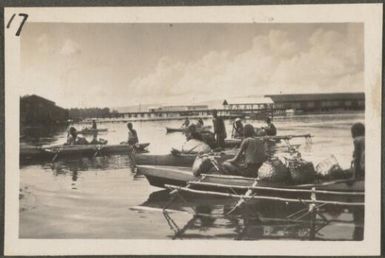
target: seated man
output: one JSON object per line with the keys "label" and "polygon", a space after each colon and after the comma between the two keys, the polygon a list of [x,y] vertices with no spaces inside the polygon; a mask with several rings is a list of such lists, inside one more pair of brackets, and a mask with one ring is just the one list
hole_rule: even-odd
{"label": "seated man", "polygon": [[258,177],[258,170],[266,159],[265,146],[263,140],[257,138],[253,138],[254,134],[254,129],[252,125],[248,124],[244,126],[244,138],[242,142],[239,150],[235,157],[226,161],[222,164],[224,172],[230,174],[251,177]]}
{"label": "seated man", "polygon": [[265,127],[264,128],[265,131],[267,136],[276,136],[277,134],[277,130],[274,124],[272,123],[270,118],[266,118],[265,123],[266,121],[267,126]]}
{"label": "seated man", "polygon": [[203,128],[204,124],[203,120],[201,119],[203,118],[199,118],[197,123],[197,127],[199,128]]}
{"label": "seated man", "polygon": [[203,141],[202,137],[196,130],[196,129],[195,125],[190,125],[186,131],[185,133],[186,137],[186,141],[182,146],[181,151],[174,149],[172,151],[173,154],[184,153],[207,153],[211,151],[211,150],[210,146]]}
{"label": "seated man", "polygon": [[181,127],[183,128],[187,128],[190,124],[190,121],[188,117],[186,117]]}
{"label": "seated man", "polygon": [[88,144],[88,142],[82,135],[78,134],[77,130],[73,127],[72,126],[69,130],[69,133],[67,137],[67,141],[66,144],[69,145],[83,145]]}
{"label": "seated man", "polygon": [[232,137],[235,138],[242,138],[243,136],[243,126],[242,122],[240,118],[237,118],[233,124]]}

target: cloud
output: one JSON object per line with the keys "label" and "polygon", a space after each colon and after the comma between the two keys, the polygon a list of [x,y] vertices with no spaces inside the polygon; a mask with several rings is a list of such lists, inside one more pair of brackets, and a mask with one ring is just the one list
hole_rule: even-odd
{"label": "cloud", "polygon": [[231,55],[227,52],[212,51],[193,62],[179,62],[166,57],[160,59],[154,71],[146,76],[136,78],[128,85],[127,89],[138,94],[138,101],[145,102],[151,102],[158,98],[173,101],[180,99],[199,98],[203,100],[217,97],[224,98],[231,96],[267,94],[283,92],[290,93],[352,91],[364,91],[363,64],[363,49],[359,36],[364,36],[359,33],[352,37],[349,33],[330,30],[318,29],[304,42],[300,42],[285,31],[273,30],[266,34],[254,38],[250,49],[236,55]]}
{"label": "cloud", "polygon": [[60,54],[64,56],[71,56],[82,53],[81,52],[81,50],[79,44],[73,41],[74,40],[67,39],[62,46],[59,51]]}

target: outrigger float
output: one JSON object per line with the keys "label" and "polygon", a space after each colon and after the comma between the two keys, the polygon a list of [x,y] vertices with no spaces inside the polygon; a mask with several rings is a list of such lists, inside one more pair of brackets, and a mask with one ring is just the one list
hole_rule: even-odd
{"label": "outrigger float", "polygon": [[[290,223],[295,226],[302,225],[308,229],[303,237],[310,240],[316,240],[321,229],[333,222],[322,215],[322,210],[328,207],[339,206],[350,209],[359,214],[363,214],[365,191],[364,180],[354,180],[348,179],[319,182],[315,182],[311,184],[289,185],[283,183],[274,183],[261,181],[256,178],[251,178],[239,176],[233,176],[217,174],[202,174],[196,177],[189,168],[158,166],[138,166],[138,172],[144,175],[151,185],[168,189],[170,197],[168,201],[162,208],[163,215],[171,229],[174,231],[173,239],[179,238],[183,238],[187,230],[203,217],[207,217],[212,218],[211,214],[204,214],[192,208],[188,210],[193,216],[183,227],[179,227],[169,214],[176,211],[168,209],[173,203],[179,199],[186,201],[185,194],[199,197],[204,195],[204,198],[219,198],[234,199],[239,200],[220,217],[227,218],[232,217],[238,212],[240,208],[251,203],[257,204],[262,202],[271,201],[276,203],[285,204],[299,205],[295,212],[281,219],[273,219],[272,222]],[[242,229],[240,236],[236,236],[236,239],[242,239],[244,234]],[[248,225],[244,230],[247,231]]]}
{"label": "outrigger float", "polygon": [[[217,174],[203,174],[197,177],[193,175],[191,168],[170,166],[160,166],[138,165],[138,172],[144,175],[152,186],[197,194],[203,194],[224,197],[240,198],[245,200],[252,199],[278,200],[288,202],[298,202],[298,200],[305,203],[325,203],[341,205],[363,205],[364,199],[364,180],[355,181],[348,179],[319,182],[310,184],[288,185],[284,182],[280,183],[274,183],[260,180],[255,178]],[[317,200],[310,200],[311,194],[317,194]]]}

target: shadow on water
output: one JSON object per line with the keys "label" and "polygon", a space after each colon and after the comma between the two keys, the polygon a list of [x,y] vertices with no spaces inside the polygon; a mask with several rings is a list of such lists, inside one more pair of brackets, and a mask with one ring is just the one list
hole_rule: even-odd
{"label": "shadow on water", "polygon": [[[173,239],[228,239],[243,240],[276,239],[319,240],[354,240],[358,241],[363,239],[364,209],[332,206],[324,205],[317,208],[315,219],[311,219],[308,207],[302,204],[292,204],[263,200],[251,201],[237,209],[233,213],[228,214],[238,200],[226,198],[216,198],[192,194],[178,193],[176,197],[170,197],[168,190],[161,190],[150,194],[148,200],[139,206],[144,209],[160,209],[173,234],[168,236]],[[191,213],[191,219],[182,222],[177,218],[180,213]],[[342,228],[343,234],[337,234]]]}

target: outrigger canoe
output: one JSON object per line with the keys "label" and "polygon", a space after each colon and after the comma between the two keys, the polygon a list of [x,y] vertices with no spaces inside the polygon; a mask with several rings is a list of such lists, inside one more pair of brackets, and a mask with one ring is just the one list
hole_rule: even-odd
{"label": "outrigger canoe", "polygon": [[91,134],[101,132],[106,132],[109,130],[106,128],[95,129],[91,128],[85,128],[81,130],[80,129],[79,133],[84,134]]}
{"label": "outrigger canoe", "polygon": [[[186,167],[190,168],[193,164],[198,154],[196,153],[186,154],[188,153],[182,153],[177,155],[171,154],[160,155],[148,154],[137,154],[135,158],[137,165],[144,165],[165,166],[173,166]],[[218,161],[220,162],[231,158],[235,156],[235,152],[230,150],[219,153],[211,153],[216,156]]]}
{"label": "outrigger canoe", "polygon": [[316,182],[312,184],[292,185],[288,185],[284,183],[275,183],[263,181],[253,178],[216,174],[203,174],[197,177],[193,175],[191,168],[171,166],[156,166],[142,165],[138,167],[138,172],[144,175],[152,186],[170,189],[180,191],[184,191],[196,194],[205,194],[219,196],[239,198],[243,196],[246,198],[258,198],[265,199],[274,198],[283,201],[289,201],[301,199],[303,201],[310,199],[312,194],[316,194],[318,202],[327,202],[331,204],[342,204],[363,205],[364,201],[364,180],[353,181],[351,180],[339,180],[320,182]]}
{"label": "outrigger canoe", "polygon": [[[166,127],[166,131],[167,133],[178,132],[186,132],[184,131],[188,128],[183,127],[179,128],[174,128]],[[204,126],[200,128],[197,128],[198,131],[210,130],[213,127],[211,126]]]}
{"label": "outrigger canoe", "polygon": [[[270,136],[257,136],[253,138],[257,138],[262,139],[271,143],[278,143],[282,141],[280,140],[289,140],[295,138],[300,138],[311,139],[312,135],[308,134],[300,134],[296,135],[290,135]],[[230,148],[239,147],[242,141],[242,139],[238,138],[233,138],[231,139],[225,139],[225,146],[226,148]]]}
{"label": "outrigger canoe", "polygon": [[[104,145],[100,144],[88,144],[86,145],[67,145],[41,146],[26,146],[20,147],[20,160],[47,160],[65,157],[74,157],[95,156],[104,155],[123,154],[127,154],[131,147],[127,144]],[[142,143],[138,145],[136,152],[141,153],[146,152],[146,148],[151,144],[149,143]]]}

